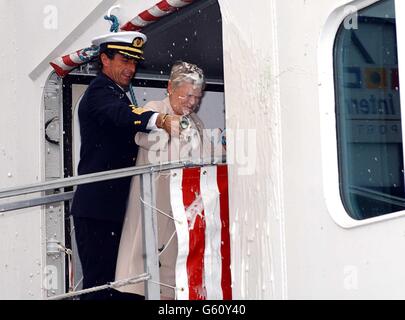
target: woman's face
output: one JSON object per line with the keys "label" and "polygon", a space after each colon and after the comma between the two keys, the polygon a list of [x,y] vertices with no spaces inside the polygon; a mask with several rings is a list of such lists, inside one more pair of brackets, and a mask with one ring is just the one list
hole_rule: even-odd
{"label": "woman's face", "polygon": [[188,82],[184,82],[176,87],[171,86],[173,85],[169,81],[168,90],[170,103],[172,108],[176,115],[187,115],[191,113],[197,109],[200,103],[202,96],[202,91],[201,87],[192,84]]}

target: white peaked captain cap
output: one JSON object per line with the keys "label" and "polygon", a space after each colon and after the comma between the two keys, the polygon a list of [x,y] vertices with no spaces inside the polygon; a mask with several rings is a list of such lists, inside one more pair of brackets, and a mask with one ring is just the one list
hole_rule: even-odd
{"label": "white peaked captain cap", "polygon": [[143,55],[143,47],[147,40],[147,36],[142,33],[138,32],[133,32],[129,31],[127,32],[123,32],[111,33],[107,34],[97,37],[92,40],[92,44],[100,47],[100,53],[104,52],[105,50],[110,49],[115,50],[120,53],[131,58],[134,58],[138,60],[144,60]]}

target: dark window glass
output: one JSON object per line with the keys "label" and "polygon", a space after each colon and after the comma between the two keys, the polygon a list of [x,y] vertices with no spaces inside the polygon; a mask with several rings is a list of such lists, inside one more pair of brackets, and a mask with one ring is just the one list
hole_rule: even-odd
{"label": "dark window glass", "polygon": [[[404,179],[403,152],[399,90],[398,65],[395,11],[394,0],[381,1],[358,12],[357,28],[348,29],[348,23],[342,23],[336,38],[334,50],[337,128],[340,186],[341,197],[346,210],[352,218],[360,220],[404,210]],[[350,26],[357,26],[351,21]]]}

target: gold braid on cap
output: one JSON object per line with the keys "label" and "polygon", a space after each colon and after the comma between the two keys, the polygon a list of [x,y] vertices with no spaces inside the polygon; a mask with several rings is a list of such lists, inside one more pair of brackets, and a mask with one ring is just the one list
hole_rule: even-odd
{"label": "gold braid on cap", "polygon": [[112,44],[106,46],[108,47],[106,48],[110,49],[125,50],[141,54],[143,54],[143,51],[132,47],[116,45],[110,45]]}

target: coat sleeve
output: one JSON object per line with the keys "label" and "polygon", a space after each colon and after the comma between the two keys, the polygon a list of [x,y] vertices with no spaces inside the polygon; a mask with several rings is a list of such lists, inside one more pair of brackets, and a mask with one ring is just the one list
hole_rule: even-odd
{"label": "coat sleeve", "polygon": [[94,117],[102,126],[105,123],[112,124],[117,127],[127,127],[134,126],[137,131],[147,132],[146,127],[150,118],[155,112],[141,108],[136,108],[135,106],[128,104],[128,101],[124,93],[119,91],[112,86],[106,86],[95,86],[88,94],[88,109],[90,116]]}
{"label": "coat sleeve", "polygon": [[[150,133],[137,132],[135,136],[135,143],[143,149],[150,151],[157,151],[163,148],[167,148],[168,143],[170,139],[169,135],[167,134],[165,130],[161,129],[151,131]],[[164,104],[160,101],[149,101],[143,108],[151,111],[165,113]]]}
{"label": "coat sleeve", "polygon": [[166,131],[162,129],[158,129],[153,131],[148,134],[149,133],[140,132],[136,133],[135,138],[135,143],[140,147],[146,150],[155,151],[157,151],[163,149],[167,149],[167,147],[169,140],[169,136],[167,132],[166,134]]}

